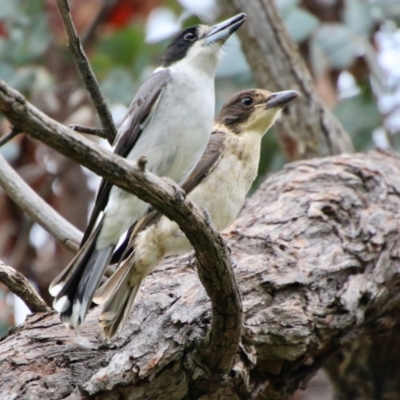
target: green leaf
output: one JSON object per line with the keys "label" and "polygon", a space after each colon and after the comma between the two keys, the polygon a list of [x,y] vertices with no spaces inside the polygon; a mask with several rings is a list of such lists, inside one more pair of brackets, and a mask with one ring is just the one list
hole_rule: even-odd
{"label": "green leaf", "polygon": [[324,23],[318,28],[313,37],[313,45],[319,46],[327,58],[332,68],[339,70],[345,69],[351,66],[357,56],[359,55],[361,47],[357,36],[347,27],[343,24],[339,23]]}
{"label": "green leaf", "polygon": [[345,5],[343,15],[343,20],[348,27],[354,32],[365,37],[369,37],[372,32],[374,25],[374,23],[371,11],[371,5],[364,1],[360,0],[345,0]]}
{"label": "green leaf", "polygon": [[277,2],[276,0],[276,5],[280,14],[284,20],[292,11],[292,10],[298,6],[300,2],[300,0],[278,0]]}
{"label": "green leaf", "polygon": [[24,93],[28,92],[34,82],[35,72],[35,67],[20,68],[16,69],[12,64],[6,62],[2,62],[0,65],[0,79],[6,81],[9,85],[15,89]]}
{"label": "green leaf", "polygon": [[368,149],[374,147],[372,140],[372,131],[382,124],[382,117],[379,112],[374,98],[370,98],[361,94],[356,96],[340,101],[334,110],[334,114],[338,117],[346,131],[350,134],[354,145],[357,151]]}
{"label": "green leaf", "polygon": [[98,43],[97,50],[98,54],[105,56],[111,59],[113,64],[117,64],[121,66],[130,66],[136,56],[142,52],[144,47],[144,34],[142,28],[134,27],[131,26],[124,29],[116,31],[116,33],[110,37],[104,38]]}
{"label": "green leaf", "polygon": [[120,67],[112,69],[104,81],[101,82],[101,87],[103,91],[106,98],[112,103],[122,103],[128,105],[131,101],[136,91],[136,88],[130,73],[128,70]]}
{"label": "green leaf", "polygon": [[293,8],[287,15],[284,19],[285,25],[291,37],[298,43],[303,41],[309,37],[315,30],[319,26],[320,22],[316,17],[307,11],[299,8]]}
{"label": "green leaf", "polygon": [[225,49],[225,53],[217,70],[216,76],[219,78],[228,78],[236,75],[245,74],[251,74],[248,64],[244,55],[241,49],[240,42],[236,35],[232,35],[227,41]]}
{"label": "green leaf", "polygon": [[11,18],[13,18],[18,15],[19,7],[20,9],[20,4],[21,2],[17,0],[2,0],[0,10],[0,20],[4,19],[5,20]]}

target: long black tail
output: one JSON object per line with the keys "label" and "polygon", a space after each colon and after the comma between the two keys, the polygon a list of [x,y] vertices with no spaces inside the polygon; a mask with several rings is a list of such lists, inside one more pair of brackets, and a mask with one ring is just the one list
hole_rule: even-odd
{"label": "long black tail", "polygon": [[72,328],[77,328],[84,320],[92,301],[93,296],[97,288],[106,268],[110,261],[115,245],[111,245],[102,249],[96,249],[96,242],[102,227],[102,220],[98,225],[95,230],[79,251],[75,257],[71,262],[52,283],[49,290],[52,295],[56,296],[54,307],[61,312],[61,320],[67,325]]}

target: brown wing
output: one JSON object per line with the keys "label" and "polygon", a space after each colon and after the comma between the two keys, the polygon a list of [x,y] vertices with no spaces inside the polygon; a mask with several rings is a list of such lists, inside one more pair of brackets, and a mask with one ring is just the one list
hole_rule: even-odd
{"label": "brown wing", "polygon": [[205,151],[194,169],[191,174],[182,185],[182,187],[188,195],[205,177],[206,177],[210,174],[220,160],[223,151],[225,147],[225,141],[226,133],[222,131],[213,131],[211,135]]}
{"label": "brown wing", "polygon": [[[225,141],[226,133],[222,131],[213,131],[210,137],[207,147],[192,173],[183,184],[182,187],[185,191],[187,195],[204,179],[209,175],[218,163],[225,147]],[[123,260],[130,255],[133,250],[132,245],[133,241],[137,234],[153,224],[157,223],[162,216],[162,214],[156,210],[152,210],[135,224],[130,229],[124,241],[115,252],[111,261],[111,263],[116,263]]]}
{"label": "brown wing", "polygon": [[[154,110],[154,107],[168,82],[169,82],[169,72],[166,68],[152,74],[149,78],[140,88],[133,99],[116,138],[116,143],[114,153],[124,157],[128,155],[136,143],[142,132],[142,127],[145,121]],[[112,184],[103,179],[100,184],[95,200],[95,204],[82,240],[81,246],[85,243],[92,231],[100,214],[105,208],[107,204]],[[129,126],[125,126],[128,120],[130,120]]]}

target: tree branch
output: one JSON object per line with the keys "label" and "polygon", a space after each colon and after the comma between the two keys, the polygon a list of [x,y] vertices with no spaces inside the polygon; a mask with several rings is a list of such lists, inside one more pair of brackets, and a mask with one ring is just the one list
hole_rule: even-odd
{"label": "tree branch", "polygon": [[301,95],[296,102],[290,105],[289,112],[275,124],[280,144],[288,160],[292,160],[337,154],[354,151],[351,140],[337,119],[325,105],[318,96],[309,71],[301,56],[297,46],[289,36],[281,18],[278,13],[274,2],[267,0],[223,0],[225,14],[231,15],[241,12],[245,12],[250,23],[244,25],[238,32],[242,45],[243,51],[252,70],[257,86],[275,91],[291,89],[299,91]]}
{"label": "tree branch", "polygon": [[78,125],[74,124],[70,124],[68,127],[76,132],[91,135],[98,136],[98,137],[106,139],[108,138],[108,136],[107,132],[103,129]]}
{"label": "tree branch", "polygon": [[[369,156],[356,154],[293,163],[269,178],[249,201],[239,218],[225,235],[237,263],[235,272],[243,298],[244,320],[240,349],[236,353],[233,366],[218,389],[207,396],[192,397],[190,389],[193,352],[201,343],[210,324],[210,302],[186,256],[168,259],[145,280],[122,337],[107,344],[101,337],[101,328],[97,326],[98,310],[92,311],[78,332],[67,332],[56,316],[31,316],[25,325],[0,341],[0,374],[2,378],[2,393],[23,399],[36,398],[47,400],[62,398],[130,399],[133,392],[138,399],[149,399],[163,396],[171,400],[199,398],[222,399],[285,400],[299,387],[303,388],[328,357],[365,335],[388,334],[400,328],[399,260],[400,236],[400,158],[390,154],[373,153]],[[387,380],[383,374],[379,379],[382,388],[389,384],[392,393],[400,393],[400,380]]]}
{"label": "tree branch", "polygon": [[14,170],[0,154],[0,184],[9,197],[34,221],[40,225],[65,246],[65,247],[74,252],[78,250],[82,235],[80,231],[63,218],[37,194],[23,180]]}
{"label": "tree branch", "polygon": [[2,146],[11,140],[15,137],[20,133],[14,126],[11,131],[7,134],[0,138],[0,147]]}
{"label": "tree branch", "polygon": [[32,313],[50,311],[49,307],[39,295],[33,287],[23,275],[14,269],[6,265],[0,260],[0,282],[2,283],[16,295],[23,300]]}
{"label": "tree branch", "polygon": [[[25,100],[22,95],[8,87],[4,82],[0,80],[0,109],[13,124],[28,135],[39,140],[127,191],[134,194],[151,205],[172,220],[176,221],[194,248],[197,255],[199,276],[212,302],[213,314],[211,329],[201,349],[197,350],[193,365],[195,372],[192,388],[195,393],[209,390],[203,379],[212,377],[217,382],[229,370],[239,343],[242,315],[240,298],[233,272],[229,252],[219,232],[210,224],[208,216],[189,200],[185,200],[183,191],[177,186],[142,169],[143,160],[139,160],[139,168],[132,167],[132,163],[101,148],[48,117]],[[199,373],[204,370],[204,374]]]}
{"label": "tree branch", "polygon": [[106,137],[111,144],[113,143],[117,133],[112,117],[93,71],[84,52],[78,36],[71,18],[69,6],[67,0],[57,0],[57,4],[59,12],[66,34],[68,42],[68,48],[71,53],[82,78],[86,88],[89,93],[94,106],[100,119],[104,132],[100,137]]}

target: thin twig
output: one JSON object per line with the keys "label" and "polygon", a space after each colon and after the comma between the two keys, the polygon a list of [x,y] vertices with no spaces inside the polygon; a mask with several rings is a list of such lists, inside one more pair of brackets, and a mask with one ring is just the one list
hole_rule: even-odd
{"label": "thin twig", "polygon": [[74,252],[78,250],[82,235],[80,231],[63,218],[39,196],[27,185],[0,154],[0,184],[9,197],[25,212],[26,212],[31,219],[39,224],[66,247]]}
{"label": "thin twig", "polygon": [[21,132],[16,128],[14,126],[11,131],[7,134],[0,138],[0,147],[2,146],[11,140]]}
{"label": "thin twig", "polygon": [[85,85],[90,95],[91,99],[100,119],[104,131],[108,133],[107,138],[110,143],[113,143],[117,133],[111,114],[103,94],[99,86],[96,78],[84,52],[78,36],[71,18],[69,6],[67,0],[57,0],[57,4],[58,8],[68,40],[68,48],[72,55]]}
{"label": "thin twig", "polygon": [[39,312],[43,312],[50,311],[50,309],[45,302],[39,295],[33,287],[25,277],[20,273],[13,268],[4,264],[1,260],[0,263],[0,282],[4,284],[8,289],[24,301],[24,302],[32,313]]}
{"label": "thin twig", "polygon": [[105,139],[108,139],[108,132],[103,129],[99,128],[87,127],[79,125],[73,124],[69,124],[69,128],[77,132],[86,134],[90,135],[94,135]]}

